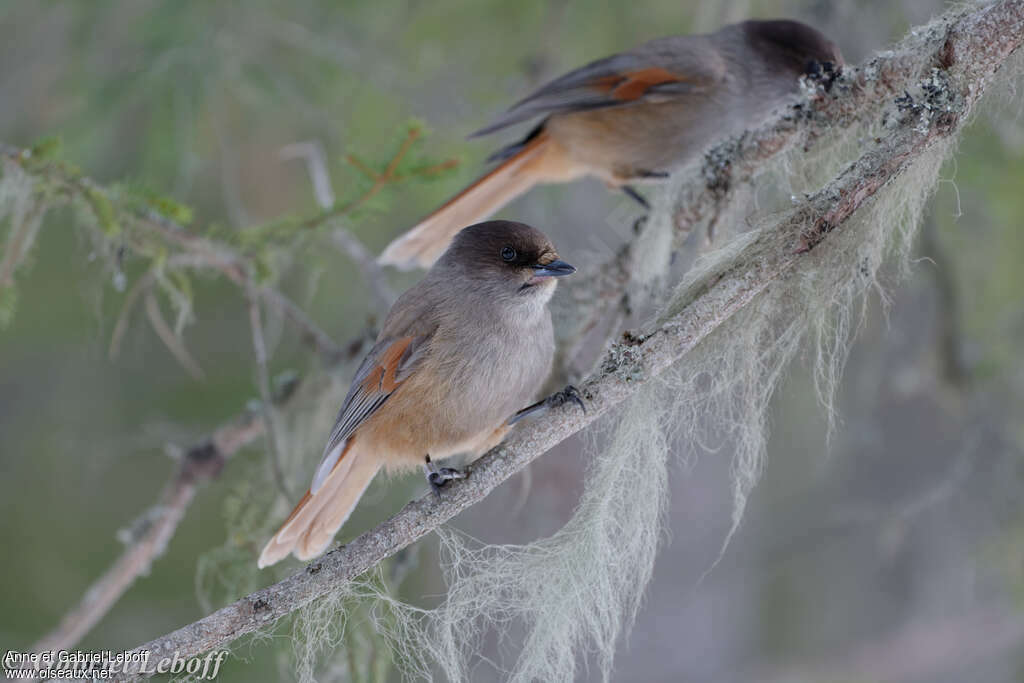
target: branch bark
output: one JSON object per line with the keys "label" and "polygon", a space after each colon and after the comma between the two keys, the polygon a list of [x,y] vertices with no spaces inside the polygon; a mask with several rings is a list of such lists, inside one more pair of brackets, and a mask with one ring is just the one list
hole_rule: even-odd
{"label": "branch bark", "polygon": [[[692,231],[705,224],[709,233],[706,246],[712,244],[711,234],[736,197],[737,190],[752,182],[774,159],[791,150],[809,151],[820,138],[851,127],[910,89],[932,66],[948,69],[960,56],[976,54],[987,37],[1013,43],[1011,8],[1004,8],[1002,3],[971,13],[964,10],[949,13],[924,34],[913,32],[901,44],[874,57],[856,69],[847,68],[835,82],[809,80],[806,96],[778,113],[775,119],[738,137],[722,141],[708,150],[698,171],[685,177],[676,192],[671,210],[674,233],[673,250],[679,250]],[[637,239],[624,244],[597,272],[594,280],[568,283],[573,295],[575,325],[562,333],[557,368],[564,371],[575,359],[581,339],[615,308],[629,315],[627,293],[634,275]]]}
{"label": "branch bark", "polygon": [[139,576],[146,573],[155,559],[162,555],[202,481],[215,477],[230,457],[247,444],[258,438],[264,431],[263,417],[256,413],[247,413],[217,430],[211,437],[188,449],[183,455],[176,473],[165,489],[159,504],[144,515],[140,526],[127,541],[125,551],[103,576],[88,589],[79,605],[64,616],[58,627],[34,644],[31,650],[38,652],[68,649],[78,642],[109,610]]}
{"label": "branch bark", "polygon": [[[820,250],[829,248],[831,235],[846,228],[850,217],[922,154],[958,132],[999,67],[1024,41],[1024,0],[1007,0],[973,11],[955,11],[931,26],[925,49],[935,49],[933,67],[945,73],[949,90],[958,97],[957,105],[939,110],[904,102],[904,115],[888,137],[773,226],[763,230],[721,269],[694,284],[679,309],[661,320],[650,333],[625,335],[607,351],[598,371],[580,387],[588,408],[584,415],[573,405],[563,405],[522,429],[473,464],[469,478],[454,485],[440,500],[428,495],[409,504],[387,521],[280,582],[256,592],[189,625],[140,646],[135,652],[148,651],[152,661],[171,656],[192,657],[258,630],[353,579],[485,497],[491,490],[556,444],[600,418],[671,366],[778,279],[799,271]],[[855,75],[865,86],[859,92],[880,87],[873,78],[889,79],[886,68],[870,76],[871,63]],[[770,140],[772,125],[787,128],[777,121],[744,140]],[[920,53],[902,63],[907,68],[922,61]],[[743,166],[739,160],[723,165],[734,173]]]}
{"label": "branch bark", "polygon": [[[35,652],[70,649],[103,618],[137,578],[147,573],[153,562],[163,554],[194,497],[199,485],[218,476],[228,460],[240,450],[266,434],[265,412],[247,409],[183,453],[180,465],[161,496],[161,502],[143,514],[137,527],[125,541],[126,549],[109,569],[87,589],[80,603],[63,617],[57,627],[34,644],[31,649]],[[370,335],[363,334],[333,356],[338,363],[350,361],[361,353]],[[277,407],[286,406],[295,394],[301,380],[296,379],[278,388],[271,400]]]}

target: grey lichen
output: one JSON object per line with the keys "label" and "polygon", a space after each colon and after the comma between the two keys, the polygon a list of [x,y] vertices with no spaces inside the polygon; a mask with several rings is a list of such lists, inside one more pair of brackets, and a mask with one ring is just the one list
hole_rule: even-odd
{"label": "grey lichen", "polygon": [[635,343],[621,342],[615,342],[608,347],[600,369],[603,374],[613,374],[627,382],[632,382],[644,379],[645,374],[637,362],[641,357],[640,351]]}
{"label": "grey lichen", "polygon": [[926,134],[935,126],[949,128],[951,117],[963,110],[963,96],[950,85],[947,71],[934,66],[928,75],[916,85],[920,94],[916,97],[908,90],[895,100],[896,107],[904,116],[916,118],[915,131],[921,134]]}

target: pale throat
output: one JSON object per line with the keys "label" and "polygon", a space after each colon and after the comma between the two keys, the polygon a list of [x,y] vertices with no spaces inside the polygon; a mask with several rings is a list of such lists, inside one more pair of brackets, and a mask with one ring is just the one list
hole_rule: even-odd
{"label": "pale throat", "polygon": [[552,297],[557,285],[557,279],[552,276],[535,276],[526,281],[530,288],[524,292],[525,296],[532,304],[536,304],[542,306],[546,305]]}

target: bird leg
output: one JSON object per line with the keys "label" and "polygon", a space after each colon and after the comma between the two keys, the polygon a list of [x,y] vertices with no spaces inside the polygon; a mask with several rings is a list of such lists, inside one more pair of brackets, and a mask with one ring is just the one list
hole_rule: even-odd
{"label": "bird leg", "polygon": [[[646,198],[637,190],[633,186],[627,185],[621,185],[622,191],[629,197],[638,203],[646,212],[636,219],[633,226],[634,233],[639,234],[647,221],[651,208],[650,204]],[[669,177],[669,173],[665,172],[647,171],[640,170],[635,173],[634,177],[644,179],[663,179]]]}
{"label": "bird leg", "polygon": [[508,424],[511,425],[528,416],[536,413],[543,412],[562,405],[568,402],[574,402],[580,407],[585,415],[586,409],[582,399],[577,389],[571,385],[567,385],[564,389],[549,396],[519,411],[508,420]]}
{"label": "bird leg", "polygon": [[622,185],[621,188],[624,193],[643,207],[646,211],[650,211],[651,207],[647,199],[638,191],[633,187],[629,185]]}
{"label": "bird leg", "polygon": [[449,467],[438,467],[432,461],[428,453],[425,457],[425,463],[424,467],[426,478],[432,489],[435,494],[440,498],[440,491],[448,481],[458,479],[464,479],[467,475],[465,471]]}

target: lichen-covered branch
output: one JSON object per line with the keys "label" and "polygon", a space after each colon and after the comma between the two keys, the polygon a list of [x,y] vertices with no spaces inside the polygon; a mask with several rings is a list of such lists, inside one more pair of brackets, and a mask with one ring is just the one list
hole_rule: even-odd
{"label": "lichen-covered branch", "polygon": [[58,651],[72,647],[102,618],[139,576],[148,572],[153,561],[162,555],[191,502],[200,483],[217,475],[230,457],[264,433],[264,422],[260,413],[249,412],[223,426],[206,439],[183,453],[176,473],[165,489],[159,504],[144,514],[125,539],[126,547],[122,555],[85,593],[79,606],[67,613],[55,629],[33,645],[33,652]]}
{"label": "lichen-covered branch", "polygon": [[[193,499],[198,487],[202,482],[216,477],[230,458],[240,450],[266,435],[265,412],[261,406],[251,407],[227,422],[210,435],[181,454],[179,466],[162,494],[160,503],[144,513],[123,540],[126,546],[125,550],[109,569],[86,590],[80,603],[65,615],[56,628],[33,645],[33,651],[39,652],[72,648],[107,613],[138,577],[147,573],[152,563],[162,555]],[[284,382],[277,383],[269,398],[276,408],[283,408],[291,403],[301,380],[292,376]],[[362,334],[344,347],[334,346],[333,365],[353,360],[361,353],[371,335]]]}
{"label": "lichen-covered branch", "polygon": [[[252,406],[224,424],[209,436],[183,452],[180,457],[180,464],[161,496],[161,502],[143,514],[124,540],[125,550],[109,569],[87,589],[81,602],[63,617],[59,625],[32,647],[34,652],[72,648],[107,613],[138,577],[148,572],[152,563],[162,555],[193,499],[198,487],[202,482],[216,477],[230,458],[243,448],[266,436],[265,412],[261,406]],[[286,381],[277,383],[269,398],[277,410],[292,404],[302,379],[290,376]],[[372,335],[362,334],[343,347],[335,347],[334,365],[351,361],[361,354]]]}
{"label": "lichen-covered branch", "polygon": [[390,519],[282,581],[250,595],[194,623],[138,647],[155,657],[196,655],[260,629],[348,582],[485,497],[490,491],[559,442],[597,420],[665,371],[780,278],[796,275],[804,267],[812,268],[819,252],[830,249],[830,237],[846,229],[857,229],[851,217],[926,152],[948,141],[961,129],[995,72],[1024,39],[1024,0],[1012,0],[949,16],[929,26],[929,45],[938,40],[940,58],[925,82],[897,103],[900,111],[886,135],[844,171],[771,226],[764,227],[737,253],[692,283],[650,328],[641,333],[627,333],[608,349],[598,370],[579,387],[588,407],[585,414],[573,405],[564,405],[518,430],[508,441],[475,462],[467,479],[454,485],[439,499],[429,495],[410,503]]}
{"label": "lichen-covered branch", "polygon": [[[183,454],[181,467],[167,486],[160,504],[142,516],[143,525],[126,540],[126,550],[87,591],[79,605],[66,614],[56,629],[36,643],[36,649],[66,649],[76,644],[107,612],[141,574],[163,553],[192,500],[199,482],[217,475],[233,453],[264,434],[267,440],[269,462],[279,487],[286,492],[274,422],[277,404],[287,402],[295,385],[286,385],[287,393],[272,392],[260,308],[263,301],[293,323],[330,368],[352,359],[362,351],[365,333],[342,348],[285,294],[256,275],[258,259],[230,243],[213,239],[186,227],[191,220],[190,211],[168,200],[137,195],[97,184],[56,154],[57,142],[47,140],[33,149],[21,149],[0,143],[0,162],[10,171],[42,190],[28,194],[33,200],[12,212],[15,225],[0,261],[0,292],[13,285],[14,270],[27,251],[25,233],[37,231],[43,214],[53,204],[84,199],[104,234],[119,236],[142,256],[154,254],[152,265],[129,289],[111,337],[110,356],[115,357],[133,309],[141,299],[153,329],[182,367],[197,380],[205,374],[162,313],[154,289],[177,269],[209,270],[221,273],[242,290],[248,303],[258,377],[261,417],[247,410],[216,432],[212,437]],[[370,190],[340,205],[323,202],[323,187],[319,187],[318,200],[325,215],[307,219],[301,226],[305,231],[354,212],[386,187],[417,175],[433,175],[453,165],[449,161],[401,172],[397,168],[421,133],[412,127],[382,173],[375,176]],[[394,298],[372,256],[359,244],[360,252],[349,252],[353,259],[366,261],[360,268],[377,279],[368,283],[386,302]]]}
{"label": "lichen-covered branch", "polygon": [[[736,198],[736,193],[766,169],[771,163],[790,151],[809,152],[823,136],[836,135],[876,114],[881,108],[914,87],[933,68],[948,69],[962,55],[975,53],[996,24],[1002,27],[998,42],[1014,41],[1013,8],[998,3],[980,10],[958,9],[923,30],[914,30],[899,44],[858,66],[846,66],[841,73],[808,78],[800,98],[763,125],[717,144],[706,153],[697,171],[684,174],[672,189],[673,249],[679,250],[692,231],[704,225],[711,244],[714,230]],[[575,359],[581,339],[613,310],[628,308],[627,291],[635,276],[636,238],[622,245],[612,257],[595,270],[594,280],[568,283],[572,295],[574,325],[560,331],[562,343],[557,367],[563,370]],[[642,231],[651,229],[650,222],[643,224]]]}

